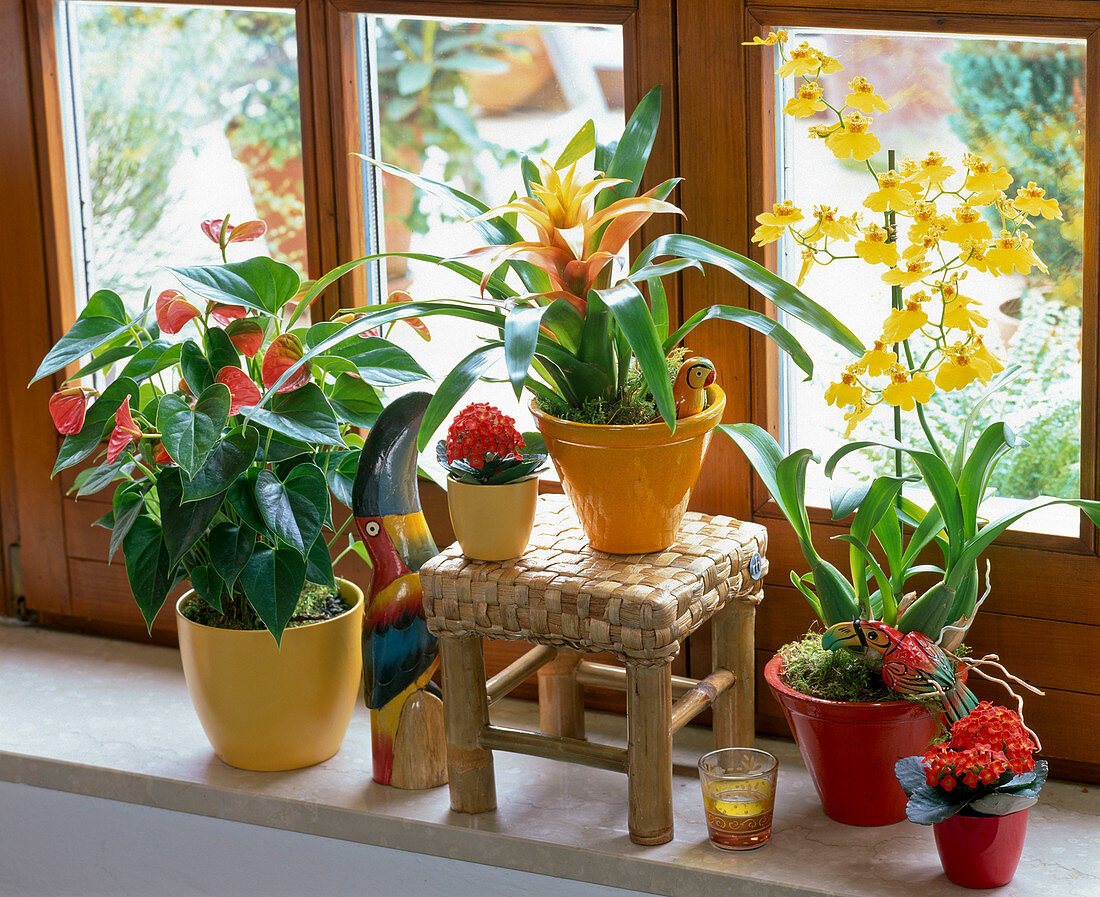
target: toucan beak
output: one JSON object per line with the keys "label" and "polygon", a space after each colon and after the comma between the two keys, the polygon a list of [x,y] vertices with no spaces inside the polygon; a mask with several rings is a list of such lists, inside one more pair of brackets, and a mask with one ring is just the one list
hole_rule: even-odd
{"label": "toucan beak", "polygon": [[711,385],[715,382],[716,378],[716,371],[711,370],[708,375],[704,382],[703,386],[706,387]]}
{"label": "toucan beak", "polygon": [[852,625],[847,623],[840,623],[831,627],[822,634],[821,644],[823,649],[833,651],[843,647],[856,646],[860,644],[859,638],[853,631]]}

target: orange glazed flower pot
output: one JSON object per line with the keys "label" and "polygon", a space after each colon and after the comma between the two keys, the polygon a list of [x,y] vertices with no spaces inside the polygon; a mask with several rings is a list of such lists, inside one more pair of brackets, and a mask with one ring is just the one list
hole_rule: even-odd
{"label": "orange glazed flower pot", "polygon": [[894,771],[898,759],[924,753],[937,731],[938,721],[922,707],[907,701],[877,702],[841,702],[807,696],[788,687],[780,678],[781,659],[777,654],[765,666],[765,680],[782,708],[827,815],[835,821],[854,826],[882,826],[900,822],[906,818],[907,796],[898,783]]}
{"label": "orange glazed flower pot", "polygon": [[199,720],[216,754],[229,765],[249,770],[268,771],[296,769],[320,763],[336,753],[346,733],[359,692],[362,667],[363,594],[353,583],[337,579],[343,601],[354,606],[338,617],[285,630],[279,648],[269,632],[222,629],[199,624],[184,617],[181,610],[193,593],[188,591],[175,605],[181,657],[188,689]]}
{"label": "orange glazed flower pot", "polygon": [[672,434],[664,422],[634,426],[601,426],[571,422],[548,415],[532,404],[531,408],[551,458],[593,549],[616,554],[638,554],[664,550],[674,542],[698,476],[714,429],[721,420],[725,405],[724,392],[716,385],[707,386],[708,406],[703,412],[677,421],[676,431]]}

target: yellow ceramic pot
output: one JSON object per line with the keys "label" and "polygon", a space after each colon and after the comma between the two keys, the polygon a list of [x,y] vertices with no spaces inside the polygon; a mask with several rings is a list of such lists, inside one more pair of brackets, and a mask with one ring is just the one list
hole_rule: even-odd
{"label": "yellow ceramic pot", "polygon": [[531,408],[551,458],[593,549],[618,554],[646,553],[663,550],[674,542],[715,427],[721,420],[725,404],[724,392],[716,385],[707,386],[708,404],[703,412],[677,421],[675,433],[671,433],[664,422],[634,426],[600,426],[571,422],[548,415],[532,404]]}
{"label": "yellow ceramic pot", "polygon": [[268,771],[300,768],[320,763],[336,753],[345,735],[359,692],[362,664],[363,593],[353,583],[338,579],[341,597],[355,607],[338,617],[285,630],[279,648],[268,631],[243,631],[214,628],[189,621],[180,611],[193,593],[183,595],[175,608],[183,668],[192,703],[215,753],[227,764],[244,769]]}
{"label": "yellow ceramic pot", "polygon": [[480,485],[461,482],[448,476],[448,507],[456,537],[465,555],[475,560],[498,561],[517,557],[523,554],[529,540],[535,517],[538,492],[538,478],[534,475],[521,480],[501,485]]}

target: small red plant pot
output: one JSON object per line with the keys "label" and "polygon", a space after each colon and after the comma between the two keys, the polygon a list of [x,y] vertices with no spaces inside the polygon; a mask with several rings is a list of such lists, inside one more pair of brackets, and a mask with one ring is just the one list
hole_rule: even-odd
{"label": "small red plant pot", "polygon": [[936,845],[946,877],[953,883],[962,887],[977,889],[997,888],[1007,884],[1014,876],[1022,854],[1027,828],[1028,810],[1024,809],[1004,816],[982,816],[957,814],[933,826]]}

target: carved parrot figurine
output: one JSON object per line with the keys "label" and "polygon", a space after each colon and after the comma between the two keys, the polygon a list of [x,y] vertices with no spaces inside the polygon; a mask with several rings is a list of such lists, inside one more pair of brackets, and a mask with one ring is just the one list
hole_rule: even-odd
{"label": "carved parrot figurine", "polygon": [[822,634],[822,646],[829,650],[844,648],[861,655],[881,658],[881,675],[886,686],[897,693],[908,696],[935,696],[940,699],[949,721],[953,723],[965,717],[978,703],[977,697],[957,677],[954,663],[944,651],[920,632],[903,633],[880,621],[857,620],[851,623],[837,623]]}
{"label": "carved parrot figurine", "polygon": [[431,678],[438,665],[438,640],[427,630],[422,607],[422,590],[417,570],[438,552],[421,510],[417,486],[417,432],[431,395],[418,391],[404,395],[385,408],[370,431],[360,457],[351,495],[355,526],[372,561],[373,575],[363,618],[364,701],[371,711],[374,781],[405,788],[429,788],[446,782],[442,705]]}
{"label": "carved parrot figurine", "polygon": [[676,419],[682,419],[701,412],[706,408],[706,387],[714,382],[716,375],[714,366],[710,360],[702,357],[690,357],[681,364],[673,384],[673,394],[676,410]]}

